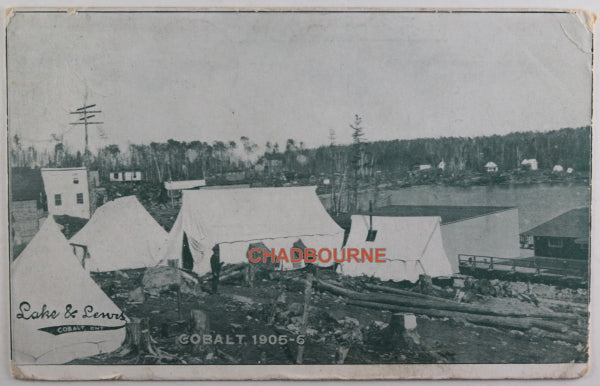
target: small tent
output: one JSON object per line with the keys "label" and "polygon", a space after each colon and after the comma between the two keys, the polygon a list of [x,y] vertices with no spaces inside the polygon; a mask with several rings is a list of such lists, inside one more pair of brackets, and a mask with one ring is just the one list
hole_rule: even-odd
{"label": "small tent", "polygon": [[53,219],[49,217],[35,237],[17,259],[12,263],[10,272],[11,290],[11,314],[12,358],[15,364],[62,364],[76,359],[113,351],[120,347],[125,337],[125,329],[126,319],[120,310],[81,267],[66,240]]}
{"label": "small tent", "polygon": [[97,210],[87,224],[75,235],[69,241],[74,247],[77,256],[86,270],[94,272],[99,272],[149,267],[156,265],[160,258],[160,249],[166,241],[168,234],[152,217],[139,202],[135,196],[127,196],[106,203]]}
{"label": "small tent", "polygon": [[388,217],[372,216],[372,230],[377,232],[369,232],[371,228],[369,216],[361,215],[352,215],[351,220],[351,228],[345,248],[374,249],[380,248],[385,250],[385,263],[347,261],[341,264],[341,272],[346,275],[353,276],[367,275],[376,277],[382,280],[391,280],[398,281],[407,280],[413,282],[417,281],[421,273],[434,277],[441,276],[448,276],[453,274],[451,264],[445,252],[440,228],[441,218],[436,216],[426,217]]}
{"label": "small tent", "polygon": [[[283,248],[288,254],[293,245],[300,239],[307,248],[319,249],[324,248],[341,248],[345,231],[334,222],[320,202],[313,187],[252,188],[183,191],[183,203],[178,216],[169,235],[169,240],[163,256],[164,261],[173,260],[181,261],[182,268],[192,270],[200,275],[210,271],[210,259],[214,245],[219,244],[221,262],[227,264],[244,263],[248,262],[247,252],[250,244],[261,242],[269,248],[278,251]],[[282,264],[281,269],[295,269],[293,264]],[[323,266],[331,266],[334,262],[317,264]]]}

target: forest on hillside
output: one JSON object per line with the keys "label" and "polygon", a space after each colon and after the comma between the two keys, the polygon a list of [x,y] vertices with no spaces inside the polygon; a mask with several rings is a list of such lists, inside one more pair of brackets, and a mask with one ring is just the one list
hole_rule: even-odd
{"label": "forest on hillside", "polygon": [[[102,179],[106,179],[110,172],[125,170],[138,170],[143,172],[144,180],[157,182],[188,179],[217,178],[236,173],[247,177],[259,175],[298,177],[345,175],[354,176],[355,180],[367,179],[377,173],[387,175],[400,175],[415,169],[417,165],[430,164],[434,168],[443,160],[446,174],[481,173],[488,160],[497,163],[500,172],[517,169],[523,159],[536,158],[541,170],[551,170],[556,164],[587,174],[590,168],[591,154],[591,127],[567,128],[545,132],[516,132],[504,135],[469,137],[447,137],[404,140],[368,141],[368,128],[364,127],[360,117],[356,116],[354,121],[344,132],[329,132],[330,144],[316,148],[307,148],[301,140],[289,139],[283,145],[268,142],[261,146],[244,136],[236,140],[207,142],[169,140],[163,143],[131,144],[125,149],[113,144],[86,155],[78,151],[72,152],[58,141],[52,150],[39,150],[32,146],[23,146],[17,134],[12,137],[10,143],[10,159],[12,167],[70,167],[88,165],[91,169],[99,170]],[[344,142],[352,138],[352,143],[347,145],[337,144],[338,139]]]}

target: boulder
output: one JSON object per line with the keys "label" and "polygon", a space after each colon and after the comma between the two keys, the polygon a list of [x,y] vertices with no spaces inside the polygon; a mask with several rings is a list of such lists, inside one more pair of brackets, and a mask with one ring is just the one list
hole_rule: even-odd
{"label": "boulder", "polygon": [[299,303],[292,303],[289,307],[289,312],[293,315],[299,316],[303,314],[303,305]]}
{"label": "boulder", "polygon": [[176,268],[167,266],[158,266],[158,267],[147,268],[142,280],[142,286],[144,292],[154,296],[159,296],[161,292],[171,291],[178,286],[182,294],[183,293],[194,293],[198,282],[194,277]]}
{"label": "boulder", "polygon": [[128,302],[133,303],[143,303],[145,300],[145,296],[142,287],[138,287],[129,292],[128,297]]}

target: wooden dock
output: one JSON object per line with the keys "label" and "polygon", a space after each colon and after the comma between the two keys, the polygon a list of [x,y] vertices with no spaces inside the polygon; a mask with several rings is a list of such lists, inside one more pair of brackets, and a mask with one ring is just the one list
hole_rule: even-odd
{"label": "wooden dock", "polygon": [[528,275],[560,278],[564,279],[587,280],[588,274],[588,260],[582,260],[542,257],[536,256],[520,258],[506,258],[486,256],[458,254],[460,270],[480,271],[481,270],[502,273],[516,273]]}

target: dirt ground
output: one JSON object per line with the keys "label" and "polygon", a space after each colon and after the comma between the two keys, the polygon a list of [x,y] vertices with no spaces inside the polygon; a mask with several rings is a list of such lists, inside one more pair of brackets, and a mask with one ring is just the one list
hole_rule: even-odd
{"label": "dirt ground", "polygon": [[[304,345],[303,364],[325,364],[344,363],[349,364],[402,363],[550,363],[583,362],[587,360],[587,339],[568,343],[534,331],[521,331],[475,325],[458,319],[416,316],[418,343],[395,339],[390,333],[391,312],[348,305],[344,298],[312,288],[306,332],[301,334],[306,271],[280,272],[258,275],[252,289],[240,278],[221,284],[217,294],[210,294],[210,280],[199,284],[192,290],[181,293],[179,304],[177,291],[167,289],[156,295],[146,293],[142,300],[133,301],[130,292],[141,287],[144,269],[92,275],[97,282],[129,318],[147,318],[155,352],[138,354],[130,353],[111,353],[74,361],[81,364],[296,364],[300,343]],[[530,296],[476,295],[471,303],[489,305],[499,309],[530,311],[536,310],[570,312],[585,307],[587,296],[582,290],[557,289],[537,284],[533,303]],[[213,341],[202,341],[198,344],[182,343],[181,336],[190,336],[190,310],[202,310],[209,321],[201,338]],[[347,287],[360,287],[361,278],[352,279],[344,278],[339,284]],[[318,276],[333,281],[340,278],[332,271],[321,271]],[[521,283],[508,283],[506,286],[531,292],[531,287]],[[587,317],[578,322],[587,324]],[[403,286],[391,283],[383,283],[392,286]]]}

